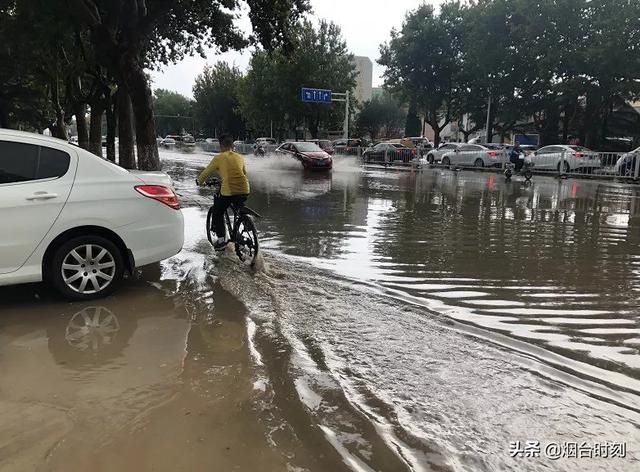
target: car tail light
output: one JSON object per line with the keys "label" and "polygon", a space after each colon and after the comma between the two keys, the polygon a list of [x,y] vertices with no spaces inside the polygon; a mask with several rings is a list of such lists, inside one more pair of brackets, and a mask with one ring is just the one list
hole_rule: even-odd
{"label": "car tail light", "polygon": [[141,185],[135,186],[135,190],[143,196],[156,200],[176,210],[180,209],[180,204],[177,196],[171,188],[159,185]]}
{"label": "car tail light", "polygon": [[414,148],[411,149],[411,154],[415,156],[416,154],[416,149]]}
{"label": "car tail light", "polygon": [[487,153],[489,157],[494,158],[496,158],[498,154],[496,151],[488,151]]}

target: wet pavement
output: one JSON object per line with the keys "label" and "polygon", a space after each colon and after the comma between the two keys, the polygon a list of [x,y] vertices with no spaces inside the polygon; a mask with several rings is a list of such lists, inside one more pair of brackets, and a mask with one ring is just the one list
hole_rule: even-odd
{"label": "wet pavement", "polygon": [[[65,303],[38,285],[0,290],[0,470],[160,470],[361,470],[523,470],[640,470],[640,334],[638,304],[640,292],[640,189],[626,185],[536,177],[531,187],[493,174],[436,170],[401,172],[359,168],[352,158],[337,158],[332,174],[304,174],[297,163],[276,158],[246,159],[253,189],[248,205],[265,217],[257,222],[264,255],[255,273],[240,265],[232,253],[213,254],[202,230],[212,190],[195,188],[194,178],[210,158],[197,154],[163,153],[163,162],[183,199],[186,230],[185,250],[174,258],[141,271],[114,296],[90,303]],[[584,451],[609,442],[626,443],[626,457],[581,458],[566,449],[563,457],[553,459],[548,444],[582,444]],[[532,457],[511,457],[512,441],[538,441],[527,450]]]}

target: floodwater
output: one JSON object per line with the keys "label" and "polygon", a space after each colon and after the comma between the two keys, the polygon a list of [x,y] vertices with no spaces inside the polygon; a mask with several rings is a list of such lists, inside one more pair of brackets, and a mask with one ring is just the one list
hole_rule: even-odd
{"label": "floodwater", "polygon": [[[202,231],[211,189],[196,189],[193,180],[209,158],[199,154],[163,153],[163,162],[183,199],[186,228],[185,249],[179,256],[141,271],[114,296],[90,303],[64,303],[38,285],[0,291],[0,470],[109,471],[113,470],[454,471],[623,471],[640,470],[640,189],[629,185],[536,177],[530,187],[517,180],[506,184],[498,174],[433,170],[402,172],[359,168],[351,158],[337,158],[332,174],[304,174],[297,163],[275,158],[246,158],[253,190],[248,205],[264,216],[257,222],[264,254],[255,273],[240,265],[231,252],[214,256]],[[609,458],[571,454],[572,443],[592,452],[611,442],[625,444],[625,457],[609,448]],[[528,457],[512,457],[513,441],[540,443],[528,448]],[[548,444],[564,446],[564,457],[552,458]]]}

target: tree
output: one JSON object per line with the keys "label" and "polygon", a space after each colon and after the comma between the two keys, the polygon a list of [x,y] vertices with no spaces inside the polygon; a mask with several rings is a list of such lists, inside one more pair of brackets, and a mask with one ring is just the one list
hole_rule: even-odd
{"label": "tree", "polygon": [[380,97],[375,97],[371,100],[364,103],[357,116],[356,123],[356,127],[360,135],[369,135],[371,139],[375,141],[380,137],[385,137],[389,138],[396,137],[402,133],[407,113],[399,101],[389,94],[385,93]]}
{"label": "tree", "polygon": [[241,82],[243,78],[242,74],[238,68],[230,66],[224,62],[219,62],[211,66],[206,67],[201,74],[196,77],[193,92],[195,100],[194,106],[196,115],[204,130],[207,134],[212,136],[217,134],[223,130],[232,134],[236,137],[245,137],[245,124],[244,119],[240,112],[240,104],[239,97]]}
{"label": "tree", "polygon": [[247,76],[240,90],[240,102],[242,112],[254,129],[266,131],[272,122],[281,133],[285,130],[294,130],[304,124],[310,131],[312,136],[317,137],[321,128],[341,127],[344,117],[344,107],[327,104],[313,104],[303,103],[300,98],[301,87],[311,87],[343,91],[352,90],[355,86],[355,73],[352,58],[342,37],[338,26],[321,20],[317,28],[309,21],[304,21],[294,30],[292,48],[280,48],[270,52],[258,51],[253,54]]}
{"label": "tree", "polygon": [[159,136],[165,136],[168,134],[178,134],[182,133],[183,129],[194,130],[194,117],[193,110],[194,104],[192,100],[176,92],[163,89],[156,89],[154,92],[154,109],[156,124],[156,130]]}
{"label": "tree", "polygon": [[[139,167],[143,169],[159,169],[152,95],[145,69],[156,64],[164,64],[181,59],[186,54],[203,53],[203,46],[216,46],[221,50],[238,49],[247,45],[248,41],[234,25],[235,10],[241,5],[234,1],[214,2],[207,0],[135,0],[69,0],[70,8],[60,8],[59,21],[66,21],[70,13],[78,24],[90,31],[93,47],[101,62],[128,91],[131,99],[135,123],[138,160]],[[288,34],[300,15],[309,8],[306,0],[247,0],[256,40],[269,48],[287,42]]]}
{"label": "tree", "polygon": [[425,121],[433,128],[435,136],[434,141],[437,146],[440,140],[440,133],[453,117],[455,86],[460,70],[461,42],[459,38],[461,34],[462,19],[460,3],[443,4],[440,14],[436,14],[432,5],[422,5],[407,15],[400,31],[392,30],[390,42],[383,44],[380,49],[381,56],[378,62],[386,68],[384,74],[385,86],[402,97],[411,107],[415,106],[416,111],[424,115]]}

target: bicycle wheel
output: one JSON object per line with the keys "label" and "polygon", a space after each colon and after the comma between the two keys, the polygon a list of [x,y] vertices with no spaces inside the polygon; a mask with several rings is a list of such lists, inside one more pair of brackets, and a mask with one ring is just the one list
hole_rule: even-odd
{"label": "bicycle wheel", "polygon": [[234,235],[235,233],[235,250],[238,257],[243,262],[254,266],[256,261],[259,250],[259,244],[257,232],[252,219],[247,215],[240,215],[235,222]]}
{"label": "bicycle wheel", "polygon": [[213,246],[215,241],[217,238],[213,221],[213,207],[211,207],[208,212],[207,217],[206,226],[206,230],[207,238],[212,246]]}

